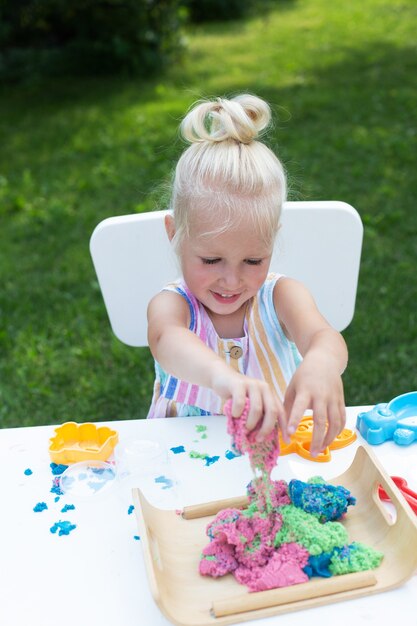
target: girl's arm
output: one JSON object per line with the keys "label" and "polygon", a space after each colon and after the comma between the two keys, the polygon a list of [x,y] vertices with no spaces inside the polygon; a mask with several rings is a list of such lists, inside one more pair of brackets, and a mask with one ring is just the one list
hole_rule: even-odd
{"label": "girl's arm", "polygon": [[282,278],[277,282],[274,292],[274,300],[277,314],[289,338],[294,341],[303,357],[303,361],[295,373],[287,389],[284,404],[287,422],[285,434],[288,436],[294,432],[306,409],[313,409],[314,429],[310,451],[315,456],[335,439],[344,427],[346,419],[344,395],[341,376],[346,367],[348,356],[346,344],[341,334],[332,328],[319,312],[312,296],[302,284],[289,278]]}
{"label": "girl's arm", "polygon": [[148,343],[154,357],[163,368],[172,375],[191,383],[211,389],[225,401],[232,397],[232,415],[238,417],[243,413],[246,396],[250,402],[250,410],[247,420],[247,426],[250,431],[262,419],[262,423],[258,436],[261,441],[274,428],[277,418],[283,424],[283,407],[265,381],[250,378],[237,372],[226,363],[212,350],[207,346],[189,329],[190,315],[187,303],[179,294],[167,291],[163,291],[154,297],[148,307]]}

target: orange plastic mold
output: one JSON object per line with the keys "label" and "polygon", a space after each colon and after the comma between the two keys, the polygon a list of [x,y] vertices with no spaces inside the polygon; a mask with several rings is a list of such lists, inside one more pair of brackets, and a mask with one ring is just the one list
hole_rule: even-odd
{"label": "orange plastic mold", "polygon": [[56,428],[54,437],[50,439],[49,451],[52,461],[56,463],[68,464],[88,460],[98,460],[105,461],[109,458],[118,442],[118,433],[108,427],[98,427],[92,423],[86,423],[78,424],[74,422],[67,422]]}
{"label": "orange plastic mold", "polygon": [[327,462],[331,460],[331,450],[338,449],[346,446],[355,441],[357,437],[355,433],[349,429],[345,429],[337,436],[333,442],[315,457],[311,456],[310,450],[314,421],[312,415],[307,415],[302,418],[294,434],[290,437],[290,441],[288,444],[284,442],[281,436],[279,437],[280,455],[286,455],[291,453],[295,453],[305,459],[317,462]]}

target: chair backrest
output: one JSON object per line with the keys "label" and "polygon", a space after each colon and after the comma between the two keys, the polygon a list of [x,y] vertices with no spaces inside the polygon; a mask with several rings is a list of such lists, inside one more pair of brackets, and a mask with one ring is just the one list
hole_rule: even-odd
{"label": "chair backrest", "polygon": [[[356,210],[344,202],[334,201],[287,202],[283,208],[282,225],[277,238],[271,264],[271,271],[282,273],[302,281],[311,291],[321,312],[333,327],[339,330],[345,329],[352,319],[354,312],[363,234],[362,222]],[[178,263],[165,232],[164,219],[167,211],[154,212],[113,217],[103,220],[95,229],[90,240],[90,250],[107,311],[114,334],[124,343],[131,346],[147,346],[147,306],[150,299],[168,283],[179,276],[180,272]]]}

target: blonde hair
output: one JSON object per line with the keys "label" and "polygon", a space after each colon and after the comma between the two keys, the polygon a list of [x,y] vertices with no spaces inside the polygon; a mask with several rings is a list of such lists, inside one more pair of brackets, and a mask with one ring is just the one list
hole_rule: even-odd
{"label": "blonde hair", "polygon": [[183,153],[177,164],[174,176],[170,208],[173,212],[176,233],[173,244],[178,249],[184,237],[189,235],[193,213],[203,210],[207,216],[218,219],[219,227],[205,234],[210,235],[219,234],[238,224],[240,219],[250,218],[268,246],[272,247],[279,225],[282,206],[286,198],[286,177],[282,164],[274,153],[258,138],[271,122],[271,110],[267,103],[256,96],[245,94],[231,98],[200,101],[193,106],[181,123],[180,131],[184,139],[191,144]]}

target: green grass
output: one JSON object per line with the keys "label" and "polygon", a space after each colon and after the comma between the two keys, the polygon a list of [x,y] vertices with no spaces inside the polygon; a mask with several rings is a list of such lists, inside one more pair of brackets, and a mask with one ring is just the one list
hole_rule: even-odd
{"label": "green grass", "polygon": [[417,280],[415,274],[417,256],[416,169],[417,50],[416,45],[417,8],[412,0],[352,0],[346,3],[323,0],[281,0],[270,12],[246,21],[195,28],[188,33],[188,51],[183,63],[171,69],[162,79],[145,82],[120,78],[54,80],[3,89],[0,101],[0,426],[8,427],[77,421],[140,418],[146,416],[153,380],[153,363],[147,349],[132,349],[121,344],[112,336],[88,251],[89,237],[95,225],[107,216],[154,209],[165,181],[183,147],[177,138],[178,121],[193,101],[202,96],[251,91],[270,101],[278,117],[269,141],[287,165],[292,199],[341,199],[358,208],[366,228],[355,318],[345,335],[350,351],[350,364],[344,377],[347,405],[374,403],[417,388],[415,365],[417,361]]}

